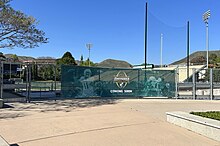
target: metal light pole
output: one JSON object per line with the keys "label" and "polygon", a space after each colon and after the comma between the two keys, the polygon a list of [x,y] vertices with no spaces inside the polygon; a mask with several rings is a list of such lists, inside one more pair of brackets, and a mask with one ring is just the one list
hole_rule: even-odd
{"label": "metal light pole", "polygon": [[163,47],[163,34],[161,32],[161,40],[160,38],[161,42],[160,45],[161,43],[160,50],[161,54],[160,52],[161,57],[160,55],[161,59],[161,69],[163,65],[162,61],[162,57],[163,53],[162,55]]}
{"label": "metal light pole", "polygon": [[207,11],[203,14],[203,21],[205,22],[206,26],[206,43],[207,57],[207,67],[208,69],[209,55],[209,35],[208,24],[208,20],[210,17],[210,13],[211,15],[210,10],[209,10]]}
{"label": "metal light pole", "polygon": [[148,25],[148,3],[146,3],[146,10],[145,14],[146,12],[145,17],[145,70],[148,62],[148,60],[147,53],[148,55],[147,50],[148,52],[147,47],[147,39]]}
{"label": "metal light pole", "polygon": [[190,24],[188,20],[187,25],[187,82],[189,82],[189,68],[190,64],[189,63],[190,49]]}
{"label": "metal light pole", "polygon": [[88,57],[89,61],[89,67],[90,65],[90,50],[93,46],[93,44],[89,43],[87,44],[86,45],[86,46],[89,51],[89,59]]}

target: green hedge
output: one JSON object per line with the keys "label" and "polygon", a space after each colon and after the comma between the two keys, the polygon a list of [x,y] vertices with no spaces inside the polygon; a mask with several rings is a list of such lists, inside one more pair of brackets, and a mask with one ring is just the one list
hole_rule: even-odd
{"label": "green hedge", "polygon": [[216,119],[214,120],[219,120],[220,122],[220,111],[210,111],[206,112],[190,112],[190,114],[201,116],[207,118]]}

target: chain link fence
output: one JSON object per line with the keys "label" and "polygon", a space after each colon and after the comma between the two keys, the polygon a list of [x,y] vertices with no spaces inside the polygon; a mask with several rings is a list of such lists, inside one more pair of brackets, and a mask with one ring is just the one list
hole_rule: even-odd
{"label": "chain link fence", "polygon": [[196,68],[190,67],[188,71],[186,67],[182,68],[180,67],[170,70],[159,70],[155,69],[151,70],[130,69],[103,68],[74,66],[68,65],[58,66],[54,64],[44,64],[28,63],[24,64],[18,63],[1,63],[1,91],[1,97],[7,102],[18,101],[29,102],[33,100],[61,99],[72,98],[106,98],[110,97],[117,98],[128,98],[151,97],[170,97],[180,99],[201,99],[216,100],[220,99],[220,69],[207,69],[204,67],[200,67]]}
{"label": "chain link fence", "polygon": [[104,97],[102,98],[111,97],[120,97],[124,98],[135,97],[135,98],[140,97],[174,97],[176,88],[175,81],[175,71],[165,70],[152,70],[130,69],[101,68],[90,67],[70,66],[66,65],[62,66],[61,89],[61,93],[63,98],[77,98],[100,97]]}
{"label": "chain link fence", "polygon": [[[177,81],[178,86],[177,95],[178,98],[187,99],[208,99],[212,100],[216,99],[216,100],[220,99],[220,69],[214,69],[210,68],[210,69],[205,68],[197,69],[194,68],[190,74],[189,78],[181,82],[179,81]],[[187,69],[186,68],[182,70],[182,74],[187,73]],[[176,75],[179,77],[181,76],[180,73]],[[177,72],[179,72],[178,69],[177,67]]]}
{"label": "chain link fence", "polygon": [[29,102],[32,100],[39,100],[52,99],[57,97],[60,95],[61,87],[61,67],[54,64],[38,64],[33,62],[29,63],[13,63],[3,62],[1,66],[1,90],[2,98],[3,98],[5,102],[11,102],[16,101]]}

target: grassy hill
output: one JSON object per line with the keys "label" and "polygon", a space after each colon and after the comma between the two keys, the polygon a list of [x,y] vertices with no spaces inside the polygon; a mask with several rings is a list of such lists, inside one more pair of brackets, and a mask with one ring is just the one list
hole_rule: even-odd
{"label": "grassy hill", "polygon": [[[191,59],[189,60],[196,60],[197,58],[201,58],[201,57],[205,58],[206,61],[206,53],[208,52],[204,51],[198,51],[193,53],[191,53],[189,58]],[[187,62],[187,57],[184,58],[179,60],[172,63],[171,65],[173,65],[186,64]],[[218,58],[219,56],[220,58],[220,50],[216,50],[214,51],[209,51],[209,55],[212,54],[216,54]],[[197,62],[198,64],[202,64],[204,62]]]}
{"label": "grassy hill", "polygon": [[102,62],[97,64],[98,67],[102,67],[115,68],[132,68],[132,65],[125,61],[118,60],[109,59],[102,61]]}

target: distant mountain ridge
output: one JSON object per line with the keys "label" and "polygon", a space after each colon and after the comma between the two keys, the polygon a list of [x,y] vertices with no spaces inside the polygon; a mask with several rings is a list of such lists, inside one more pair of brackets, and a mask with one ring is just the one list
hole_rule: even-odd
{"label": "distant mountain ridge", "polygon": [[102,67],[115,68],[132,68],[132,65],[125,61],[119,60],[109,59],[107,59],[97,64],[98,67]]}
{"label": "distant mountain ridge", "polygon": [[[202,58],[206,59],[207,51],[198,51],[196,52],[195,52],[191,54],[190,54],[189,58],[191,59],[189,60],[195,60],[200,57],[204,57]],[[172,63],[171,64],[171,65],[175,65],[186,64],[187,62],[187,57],[184,58],[179,60]],[[209,51],[209,55],[212,54],[216,54],[218,58],[219,56],[220,58],[220,50],[215,50],[213,51]],[[196,62],[199,64],[200,63],[201,64],[204,62]]]}
{"label": "distant mountain ridge", "polygon": [[[21,61],[35,60],[35,58],[34,57],[26,56],[18,56],[18,60]],[[14,58],[12,56],[15,54],[5,54],[3,55],[7,58]]]}
{"label": "distant mountain ridge", "polygon": [[[122,60],[107,59],[99,63],[96,63],[96,66],[99,67],[114,68],[132,68],[132,65],[131,64],[127,62]],[[36,58],[29,56],[18,56],[18,60],[21,61],[32,61],[44,59],[49,59],[52,60],[50,59],[54,60],[52,59],[56,60],[56,58],[50,57],[40,57]],[[15,54],[5,54],[3,55],[7,58],[13,58],[13,55]],[[80,61],[78,60],[76,60],[77,64],[80,64]]]}

